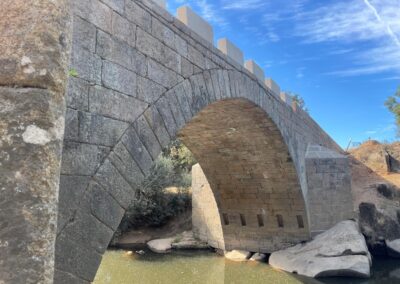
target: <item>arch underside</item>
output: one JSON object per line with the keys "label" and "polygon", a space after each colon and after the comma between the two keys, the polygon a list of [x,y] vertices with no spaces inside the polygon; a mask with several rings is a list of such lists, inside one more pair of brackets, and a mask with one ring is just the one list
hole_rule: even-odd
{"label": "arch underside", "polygon": [[[285,247],[289,244],[306,240],[309,236],[304,199],[292,159],[277,127],[261,108],[245,99],[229,99],[216,102],[208,106],[195,116],[180,132],[178,136],[192,152],[201,166],[207,178],[215,197],[221,218],[225,246],[226,250],[235,249],[240,249],[252,251],[269,252]],[[299,220],[303,220],[303,224],[299,224]],[[277,220],[281,218],[281,225]]]}

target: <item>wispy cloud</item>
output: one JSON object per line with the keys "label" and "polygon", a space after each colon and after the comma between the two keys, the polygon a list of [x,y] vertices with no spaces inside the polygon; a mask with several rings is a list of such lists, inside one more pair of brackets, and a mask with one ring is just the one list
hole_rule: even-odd
{"label": "wispy cloud", "polygon": [[310,44],[327,43],[337,43],[349,47],[327,53],[331,55],[351,54],[352,57],[348,68],[341,70],[336,70],[325,74],[345,77],[350,76],[368,75],[386,72],[393,72],[400,75],[400,43],[399,39],[400,31],[400,1],[396,0],[351,0],[349,1],[339,1],[327,6],[321,6],[313,10],[298,15],[299,19],[295,29],[295,35],[302,38],[304,43]]}
{"label": "wispy cloud", "polygon": [[267,4],[267,0],[223,0],[222,3],[222,8],[226,10],[245,10],[258,9],[265,6]]}
{"label": "wispy cloud", "polygon": [[[364,0],[364,2],[367,6],[374,14],[377,20],[384,25],[388,34],[393,40],[398,47],[400,47],[400,41],[399,39],[393,30],[390,24],[383,19],[378,12],[377,8],[373,5],[371,3],[369,0]],[[398,8],[400,9],[400,4]],[[399,21],[399,18],[398,19]]]}
{"label": "wispy cloud", "polygon": [[218,25],[220,29],[226,29],[229,25],[229,23],[227,19],[219,14],[217,11],[218,11],[217,7],[210,3],[206,0],[198,0],[194,3],[199,7],[201,15],[201,16],[211,23],[214,24]]}

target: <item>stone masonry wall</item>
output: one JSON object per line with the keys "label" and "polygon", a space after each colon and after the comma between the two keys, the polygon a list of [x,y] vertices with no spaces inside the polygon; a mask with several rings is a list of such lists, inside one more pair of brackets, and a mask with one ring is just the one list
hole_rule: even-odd
{"label": "stone masonry wall", "polygon": [[60,0],[53,1],[47,0],[26,1],[22,0],[1,0],[0,5],[0,283],[53,283],[54,265],[54,250],[56,234],[57,212],[57,204],[61,155],[64,127],[65,103],[64,99],[70,44],[70,25],[68,1]]}
{"label": "stone masonry wall", "polygon": [[218,249],[225,250],[224,238],[222,229],[221,220],[214,194],[207,179],[198,163],[192,167],[192,229],[195,237],[206,242],[211,246]]}
{"label": "stone masonry wall", "polygon": [[306,162],[307,180],[309,188],[308,195],[308,209],[310,216],[310,226],[311,234],[314,235],[329,229],[334,224],[347,219],[354,218],[353,206],[351,190],[351,171],[348,157],[318,145],[309,145],[306,155]]}

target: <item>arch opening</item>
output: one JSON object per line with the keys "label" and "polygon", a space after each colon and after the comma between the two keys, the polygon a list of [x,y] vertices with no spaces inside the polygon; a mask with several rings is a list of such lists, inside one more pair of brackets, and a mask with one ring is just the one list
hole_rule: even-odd
{"label": "arch opening", "polygon": [[179,131],[178,137],[192,152],[202,169],[208,181],[217,205],[226,250],[239,249],[261,252],[270,252],[286,247],[290,244],[306,240],[310,237],[307,221],[299,226],[299,218],[307,220],[307,216],[304,200],[296,170],[286,145],[278,129],[274,123],[262,109],[246,99],[226,99],[210,104],[201,111]]}

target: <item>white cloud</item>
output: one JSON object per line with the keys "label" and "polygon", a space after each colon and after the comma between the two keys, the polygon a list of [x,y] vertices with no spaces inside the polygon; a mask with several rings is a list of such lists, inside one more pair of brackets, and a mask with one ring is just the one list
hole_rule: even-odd
{"label": "white cloud", "polygon": [[396,0],[351,0],[349,1],[338,1],[331,5],[322,6],[312,11],[306,12],[299,14],[295,32],[296,36],[303,38],[303,42],[308,44],[329,42],[336,43],[347,46],[348,48],[339,49],[336,51],[327,53],[333,55],[348,54],[352,55],[350,68],[326,73],[326,74],[340,76],[352,76],[367,75],[388,72],[393,72],[400,75],[400,1]]}
{"label": "white cloud", "polygon": [[211,4],[205,0],[195,0],[195,4],[199,7],[201,16],[208,21],[213,24],[215,24],[219,26],[219,28],[226,29],[229,25],[228,21],[222,16],[218,13],[218,9],[212,4]]}
{"label": "white cloud", "polygon": [[265,6],[267,4],[267,0],[223,0],[222,3],[222,8],[226,10],[245,10],[258,9]]}

